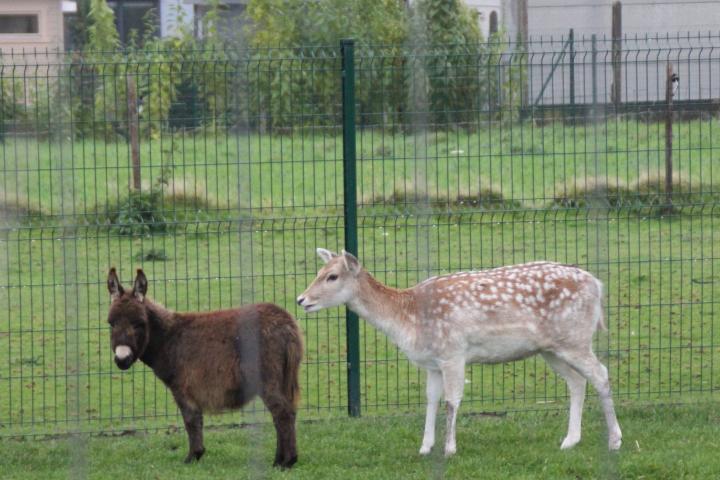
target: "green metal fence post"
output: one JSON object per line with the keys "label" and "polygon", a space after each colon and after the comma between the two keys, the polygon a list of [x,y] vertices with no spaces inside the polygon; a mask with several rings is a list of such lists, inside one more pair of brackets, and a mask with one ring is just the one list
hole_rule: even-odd
{"label": "green metal fence post", "polygon": [[[341,40],[342,62],[342,105],[343,127],[343,173],[344,195],[344,231],[345,249],[354,255],[358,254],[357,225],[356,170],[355,92],[354,55],[354,40]],[[360,416],[361,409],[360,390],[359,320],[355,313],[347,309],[346,314],[348,402],[348,415],[355,417]]]}

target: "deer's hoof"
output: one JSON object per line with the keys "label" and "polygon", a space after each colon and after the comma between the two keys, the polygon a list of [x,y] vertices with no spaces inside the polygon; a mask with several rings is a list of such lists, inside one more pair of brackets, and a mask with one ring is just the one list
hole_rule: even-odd
{"label": "deer's hoof", "polygon": [[573,447],[580,441],[580,437],[578,436],[572,436],[568,435],[563,441],[560,448],[563,450],[569,449]]}

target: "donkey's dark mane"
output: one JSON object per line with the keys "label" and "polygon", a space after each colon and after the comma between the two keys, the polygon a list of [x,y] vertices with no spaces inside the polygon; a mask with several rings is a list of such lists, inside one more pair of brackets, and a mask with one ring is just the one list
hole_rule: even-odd
{"label": "donkey's dark mane", "polygon": [[144,302],[149,321],[164,331],[168,331],[177,325],[177,313],[150,299],[145,299]]}

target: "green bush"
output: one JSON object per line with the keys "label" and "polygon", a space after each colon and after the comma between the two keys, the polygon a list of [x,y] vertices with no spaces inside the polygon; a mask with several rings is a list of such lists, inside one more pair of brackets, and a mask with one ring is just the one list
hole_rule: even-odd
{"label": "green bush", "polygon": [[11,78],[5,78],[5,67],[0,63],[0,73],[4,74],[0,80],[0,143],[4,138],[6,128],[12,123],[21,123],[25,120],[26,116],[22,101],[23,97],[23,88],[22,84],[19,80]]}
{"label": "green bush", "polygon": [[151,248],[146,251],[144,250],[138,253],[135,257],[136,261],[157,262],[164,262],[170,260],[170,258],[166,253],[165,249],[157,248]]}
{"label": "green bush", "polygon": [[[566,183],[561,183],[556,186],[552,205],[567,208],[584,208],[590,206],[612,208],[628,208],[644,214],[664,213],[670,206],[665,190],[665,172],[651,171],[643,174],[629,184],[619,178],[610,179],[590,176],[583,178],[578,178]],[[685,172],[675,171],[672,177],[672,185],[673,191],[670,197],[673,207],[690,207],[717,200],[716,188],[712,185],[705,184]]]}
{"label": "green bush", "polygon": [[117,210],[109,215],[109,219],[118,233],[122,235],[129,235],[146,234],[164,232],[168,229],[168,223],[162,211],[162,195],[159,190],[154,189],[149,192],[135,191],[131,191],[126,198],[119,202]]}

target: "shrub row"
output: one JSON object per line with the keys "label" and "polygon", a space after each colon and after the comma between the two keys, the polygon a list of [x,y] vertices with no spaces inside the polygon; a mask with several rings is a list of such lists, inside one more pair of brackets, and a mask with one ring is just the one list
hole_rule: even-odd
{"label": "shrub row", "polygon": [[[397,189],[386,195],[376,195],[361,199],[359,207],[368,211],[387,210],[406,212],[426,209],[438,213],[470,210],[485,211],[511,211],[546,209],[567,209],[602,208],[621,209],[647,215],[667,213],[669,207],[665,190],[664,176],[658,173],[648,173],[627,184],[617,178],[611,182],[593,176],[555,186],[555,196],[543,204],[527,204],[519,200],[506,198],[497,186],[484,183],[474,190],[468,189],[453,195],[431,193],[412,186],[402,190]],[[218,208],[206,194],[189,192],[166,184],[164,189],[157,185],[140,192],[132,191],[114,201],[95,207],[85,217],[85,223],[105,227],[121,235],[139,235],[170,232],[176,224],[219,218],[228,212]],[[672,208],[696,207],[720,203],[720,188],[714,185],[705,184],[680,171],[673,175]],[[0,204],[0,218],[24,222],[52,221],[47,213],[24,199],[6,197]]]}

